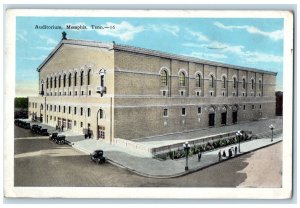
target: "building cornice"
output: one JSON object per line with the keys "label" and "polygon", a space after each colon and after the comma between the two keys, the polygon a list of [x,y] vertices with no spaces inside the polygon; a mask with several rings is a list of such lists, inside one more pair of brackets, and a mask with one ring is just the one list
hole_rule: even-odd
{"label": "building cornice", "polygon": [[176,60],[189,62],[214,66],[227,68],[240,70],[252,72],[262,73],[266,74],[277,75],[277,72],[273,72],[254,68],[239,66],[227,64],[219,62],[211,61],[198,58],[168,53],[155,50],[148,49],[132,46],[127,45],[104,42],[92,41],[82,40],[66,39],[62,39],[54,49],[50,53],[42,63],[38,66],[37,71],[40,72],[42,68],[53,56],[63,44],[77,45],[82,46],[102,48],[105,48],[109,50],[113,50],[122,51],[153,56]]}

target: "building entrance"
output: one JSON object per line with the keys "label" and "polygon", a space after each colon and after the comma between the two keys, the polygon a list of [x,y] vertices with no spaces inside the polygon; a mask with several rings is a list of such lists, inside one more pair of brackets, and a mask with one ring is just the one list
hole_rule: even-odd
{"label": "building entrance", "polygon": [[215,113],[210,113],[209,116],[209,126],[211,127],[215,125]]}
{"label": "building entrance", "polygon": [[232,122],[233,124],[237,123],[237,111],[233,112],[232,113]]}
{"label": "building entrance", "polygon": [[105,139],[105,127],[103,126],[98,125],[98,139]]}
{"label": "building entrance", "polygon": [[225,112],[221,113],[221,125],[226,125],[227,114],[228,113]]}

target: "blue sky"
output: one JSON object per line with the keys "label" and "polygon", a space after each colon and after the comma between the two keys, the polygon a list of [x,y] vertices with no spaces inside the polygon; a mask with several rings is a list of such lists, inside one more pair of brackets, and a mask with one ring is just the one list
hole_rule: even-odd
{"label": "blue sky", "polygon": [[[105,42],[110,42],[115,41],[116,43],[125,44],[172,53],[184,55],[241,66],[251,67],[271,71],[278,72],[277,79],[277,90],[282,90],[283,52],[283,19],[265,18],[179,18],[119,18],[53,17],[18,17],[16,27],[16,96],[37,96],[38,86],[38,74],[35,70],[58,43],[61,39],[61,32],[66,30],[68,38],[90,40]],[[47,29],[35,29],[35,25],[58,25],[62,27],[62,30]],[[86,25],[88,30],[69,30],[64,27],[68,24],[77,25]],[[92,30],[91,25],[111,26],[115,26],[115,29]]]}

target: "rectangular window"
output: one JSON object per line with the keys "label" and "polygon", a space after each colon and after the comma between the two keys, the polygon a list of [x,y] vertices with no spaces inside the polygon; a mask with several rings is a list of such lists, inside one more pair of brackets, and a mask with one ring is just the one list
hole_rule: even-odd
{"label": "rectangular window", "polygon": [[89,90],[89,95],[91,95],[91,90]]}
{"label": "rectangular window", "polygon": [[69,96],[71,96],[71,90],[69,93]]}
{"label": "rectangular window", "polygon": [[48,103],[46,107],[47,109],[48,112]]}
{"label": "rectangular window", "polygon": [[81,107],[80,114],[82,117],[83,113],[83,108]]}
{"label": "rectangular window", "polygon": [[83,127],[83,122],[81,122],[80,125],[80,127]]}
{"label": "rectangular window", "polygon": [[186,109],[184,108],[182,108],[182,116],[185,116],[186,114]]}
{"label": "rectangular window", "polygon": [[75,95],[77,96],[77,91],[75,91]]}
{"label": "rectangular window", "polygon": [[74,115],[78,114],[77,113],[77,107],[74,107]]}
{"label": "rectangular window", "polygon": [[91,111],[89,107],[88,110],[88,117],[90,117]]}
{"label": "rectangular window", "polygon": [[52,111],[52,105],[50,105],[50,111]]}
{"label": "rectangular window", "polygon": [[262,105],[260,103],[260,109],[262,109]]}
{"label": "rectangular window", "polygon": [[164,108],[166,109],[163,109],[163,117],[168,117],[168,109]]}
{"label": "rectangular window", "polygon": [[76,126],[76,121],[74,121],[74,126]]}
{"label": "rectangular window", "polygon": [[56,113],[56,105],[54,105],[54,110]]}
{"label": "rectangular window", "polygon": [[246,110],[246,106],[244,104],[243,106],[243,110]]}
{"label": "rectangular window", "polygon": [[202,111],[201,107],[198,107],[198,114],[201,114],[202,112]]}
{"label": "rectangular window", "polygon": [[63,113],[65,113],[66,109],[65,105],[64,107],[63,105]]}
{"label": "rectangular window", "polygon": [[252,105],[252,110],[255,109],[255,105]]}
{"label": "rectangular window", "polygon": [[69,105],[69,114],[71,114],[71,107]]}
{"label": "rectangular window", "polygon": [[84,91],[81,91],[81,95],[84,95]]}
{"label": "rectangular window", "polygon": [[61,106],[59,106],[59,112],[61,112]]}

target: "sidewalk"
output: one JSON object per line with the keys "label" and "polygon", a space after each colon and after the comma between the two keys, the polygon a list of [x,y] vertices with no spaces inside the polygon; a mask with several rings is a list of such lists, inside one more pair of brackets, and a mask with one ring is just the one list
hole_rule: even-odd
{"label": "sidewalk", "polygon": [[[94,150],[99,149],[104,150],[105,157],[113,164],[125,168],[138,174],[143,176],[157,178],[168,178],[181,176],[204,168],[215,164],[219,162],[218,156],[218,152],[225,150],[228,156],[228,149],[232,147],[238,146],[238,144],[233,145],[212,151],[208,152],[204,152],[202,155],[201,162],[198,162],[197,155],[189,157],[189,170],[185,172],[185,164],[186,160],[183,158],[176,160],[168,160],[162,161],[152,158],[146,157],[142,155],[135,152],[128,152],[128,149],[111,145],[100,140],[89,139],[91,140],[78,141],[74,143],[73,147],[88,154],[93,152]],[[271,142],[271,138],[265,138],[252,140],[247,142],[241,143],[241,152],[236,156],[242,155],[247,153],[282,141],[282,134],[280,134]],[[130,154],[125,153],[126,151]]]}

